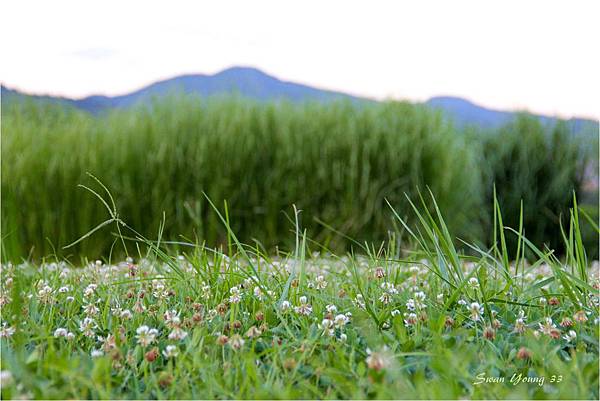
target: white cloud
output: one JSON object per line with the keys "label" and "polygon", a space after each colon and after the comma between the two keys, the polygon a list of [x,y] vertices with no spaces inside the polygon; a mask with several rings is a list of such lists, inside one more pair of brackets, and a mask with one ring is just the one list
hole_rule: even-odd
{"label": "white cloud", "polygon": [[204,2],[170,1],[51,1],[7,0],[2,3],[0,75],[4,83],[27,91],[53,93],[78,97],[94,93],[117,94],[128,92],[159,79],[186,73],[212,73],[232,65],[253,65],[283,79],[379,98],[391,97],[418,100],[441,94],[462,96],[490,107],[503,108],[526,108],[538,112],[599,117],[600,65],[595,39],[600,36],[597,21],[599,4],[592,1],[557,2],[553,1],[414,1],[408,2],[354,1],[208,1]]}
{"label": "white cloud", "polygon": [[109,58],[114,57],[118,54],[118,51],[109,48],[95,47],[85,48],[74,51],[69,54],[75,57],[84,59],[93,60],[100,60]]}

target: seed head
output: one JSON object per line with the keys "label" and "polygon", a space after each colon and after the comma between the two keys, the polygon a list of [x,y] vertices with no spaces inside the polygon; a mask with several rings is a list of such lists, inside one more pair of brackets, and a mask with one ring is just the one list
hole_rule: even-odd
{"label": "seed head", "polygon": [[530,359],[532,355],[532,352],[526,348],[525,347],[521,347],[518,351],[516,355],[517,358],[521,360]]}

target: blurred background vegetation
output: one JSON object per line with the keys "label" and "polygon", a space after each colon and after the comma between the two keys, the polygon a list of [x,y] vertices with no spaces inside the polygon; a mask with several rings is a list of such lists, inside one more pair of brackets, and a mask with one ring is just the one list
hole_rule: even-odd
{"label": "blurred background vegetation", "polygon": [[[525,234],[533,243],[561,251],[559,221],[567,222],[574,190],[589,215],[597,222],[597,135],[594,143],[572,135],[565,124],[544,127],[536,118],[524,115],[499,130],[456,129],[437,112],[420,105],[398,102],[360,104],[348,101],[328,103],[264,103],[233,97],[202,99],[171,97],[150,106],[113,111],[97,117],[68,107],[38,103],[17,103],[2,108],[2,259],[37,258],[55,253],[61,256],[81,255],[93,258],[107,255],[115,238],[109,227],[67,251],[60,249],[109,217],[104,207],[88,192],[78,188],[77,184],[94,185],[86,171],[98,177],[114,194],[121,217],[144,235],[155,238],[165,212],[164,239],[200,241],[212,246],[225,243],[227,233],[204,197],[204,192],[219,206],[226,200],[232,226],[243,242],[259,241],[265,248],[288,247],[295,240],[290,219],[293,203],[301,210],[302,225],[310,237],[336,250],[348,249],[350,242],[326,225],[358,241],[380,242],[388,239],[389,231],[397,231],[386,200],[404,217],[411,219],[405,193],[413,199],[430,188],[444,214],[452,234],[488,247],[493,237],[493,189],[495,185],[506,226],[518,228],[520,208],[523,200]],[[598,238],[587,221],[583,223],[590,258],[598,258]]]}

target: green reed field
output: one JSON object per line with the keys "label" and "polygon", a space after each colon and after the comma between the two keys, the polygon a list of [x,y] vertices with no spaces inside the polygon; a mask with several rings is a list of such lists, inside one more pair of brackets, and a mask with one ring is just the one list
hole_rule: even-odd
{"label": "green reed field", "polygon": [[[62,257],[98,257],[107,256],[116,237],[107,229],[67,250],[61,248],[105,219],[103,207],[88,193],[77,186],[91,184],[88,172],[99,178],[114,194],[120,212],[142,234],[153,237],[165,217],[164,238],[217,245],[227,242],[226,230],[217,221],[203,194],[220,206],[227,202],[229,222],[244,243],[258,242],[271,252],[278,246],[290,249],[291,205],[302,210],[301,221],[309,236],[335,250],[344,251],[353,243],[345,238],[376,243],[387,240],[390,232],[399,233],[400,240],[408,238],[386,205],[388,201],[402,216],[411,219],[405,193],[414,199],[431,189],[454,235],[486,247],[492,244],[493,201],[494,182],[507,225],[517,227],[523,201],[525,234],[536,244],[564,252],[559,223],[566,224],[573,191],[584,200],[581,188],[588,145],[571,136],[565,126],[545,127],[525,115],[496,133],[455,129],[438,114],[422,107],[405,103],[355,104],[350,103],[314,104],[260,103],[234,98],[195,99],[175,97],[153,105],[95,116],[56,106],[40,104],[7,105],[2,111],[2,259],[16,261],[55,254]],[[582,217],[583,238],[591,255],[597,255],[597,239],[591,225]],[[593,222],[597,216],[597,204],[583,209]]]}

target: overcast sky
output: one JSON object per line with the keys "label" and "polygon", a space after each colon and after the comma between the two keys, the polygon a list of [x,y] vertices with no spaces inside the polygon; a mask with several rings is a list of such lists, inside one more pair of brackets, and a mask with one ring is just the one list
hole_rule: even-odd
{"label": "overcast sky", "polygon": [[186,73],[213,73],[233,65],[255,66],[279,78],[370,97],[407,99],[417,101],[440,95],[461,96],[485,106],[502,109],[521,109],[564,116],[600,117],[599,1],[431,1],[208,1],[44,1],[4,0],[0,6],[1,18],[0,81],[6,85],[29,92],[81,97],[92,94],[123,94],[158,80]]}

